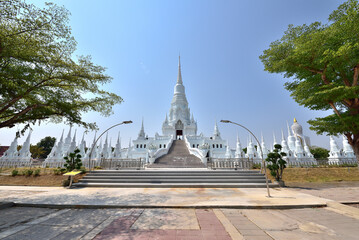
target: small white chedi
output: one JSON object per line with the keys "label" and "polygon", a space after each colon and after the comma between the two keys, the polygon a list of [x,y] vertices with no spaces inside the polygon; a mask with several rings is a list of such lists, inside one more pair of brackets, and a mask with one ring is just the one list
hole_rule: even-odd
{"label": "small white chedi", "polygon": [[[124,160],[141,159],[148,163],[154,163],[156,159],[168,153],[174,140],[179,139],[184,140],[190,153],[201,159],[206,166],[208,157],[215,159],[220,159],[247,158],[252,159],[256,163],[261,164],[262,160],[262,155],[259,149],[253,141],[251,137],[247,139],[246,152],[243,151],[241,142],[237,135],[236,147],[232,150],[226,140],[222,139],[217,123],[215,122],[212,136],[206,137],[203,133],[197,134],[197,122],[190,110],[186,96],[182,78],[180,59],[179,60],[177,81],[174,88],[174,92],[169,113],[162,124],[162,135],[156,133],[154,137],[148,137],[145,132],[143,119],[142,121],[141,128],[136,139],[132,141],[130,140],[127,148],[122,148],[120,134],[118,136],[116,144],[113,148],[110,140],[107,135],[102,146],[102,138],[99,145],[95,145],[96,137],[96,132],[92,144],[86,148],[86,143],[83,136],[78,146],[76,140],[76,131],[73,137],[71,133],[71,127],[68,133],[66,139],[63,139],[64,132],[44,162],[43,166],[58,167],[63,166],[64,161],[63,157],[78,147],[83,158],[85,166],[89,164],[89,159],[97,161],[104,159]],[[291,129],[287,123],[288,134],[287,139],[282,130],[282,138],[280,143],[282,146],[282,151],[288,154],[286,158],[289,164],[296,166],[317,164],[309,150],[310,144],[310,138],[304,135],[302,127],[295,118]],[[331,149],[330,158],[330,163],[341,163],[343,158],[349,159],[354,157],[353,151],[347,141],[343,141],[343,150],[340,150],[332,137],[330,143]],[[22,159],[28,159],[27,150],[27,144],[23,152],[19,155],[16,150],[17,142],[16,138],[2,159],[17,159],[21,155]],[[263,137],[261,137],[261,146],[263,150],[263,157],[266,158],[267,154],[272,150],[277,142],[276,137],[273,132],[273,143],[268,149],[265,143]]]}
{"label": "small white chedi", "polygon": [[22,147],[19,151],[17,150],[18,144],[18,138],[16,135],[15,137],[9,148],[4,152],[3,156],[0,157],[0,166],[26,166],[31,164],[32,160],[30,150],[30,145],[31,131],[30,131],[25,141],[22,146]]}

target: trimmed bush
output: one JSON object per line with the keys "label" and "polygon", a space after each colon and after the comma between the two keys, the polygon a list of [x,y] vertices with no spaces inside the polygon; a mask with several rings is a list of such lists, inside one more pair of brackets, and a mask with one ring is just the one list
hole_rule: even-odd
{"label": "trimmed bush", "polygon": [[18,175],[19,171],[18,173],[18,170],[14,169],[15,170],[12,170],[11,174],[13,177]]}
{"label": "trimmed bush", "polygon": [[37,169],[34,171],[34,175],[35,177],[40,175],[41,169]]}

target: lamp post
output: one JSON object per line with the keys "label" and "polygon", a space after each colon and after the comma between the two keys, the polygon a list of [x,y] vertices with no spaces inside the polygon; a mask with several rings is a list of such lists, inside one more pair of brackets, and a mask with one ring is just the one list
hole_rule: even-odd
{"label": "lamp post", "polygon": [[249,129],[242,125],[231,121],[229,120],[222,120],[219,122],[226,123],[231,123],[235,125],[237,125],[243,128],[249,132],[255,139],[258,144],[259,149],[260,147],[262,161],[262,165],[264,169],[264,173],[266,182],[267,194],[268,197],[271,197],[270,194],[268,180],[266,172],[266,169],[265,160],[264,160],[262,148],[260,143],[256,137]]}
{"label": "lamp post", "polygon": [[134,123],[130,120],[128,121],[124,121],[120,123],[114,125],[105,130],[96,140],[93,144],[89,155],[89,162],[90,172],[92,168],[91,159],[92,152],[94,148],[95,147],[97,142],[106,132],[115,127],[123,124],[129,124]]}

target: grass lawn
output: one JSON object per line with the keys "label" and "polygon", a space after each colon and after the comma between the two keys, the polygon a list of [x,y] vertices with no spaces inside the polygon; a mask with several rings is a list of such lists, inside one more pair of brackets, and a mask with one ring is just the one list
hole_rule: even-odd
{"label": "grass lawn", "polygon": [[[283,175],[283,179],[286,183],[297,182],[316,182],[320,183],[329,182],[352,181],[359,181],[359,171],[358,167],[319,167],[315,168],[288,168],[284,169]],[[275,179],[270,176],[271,181]],[[269,175],[269,171],[267,169],[268,173]]]}
{"label": "grass lawn", "polygon": [[[1,170],[0,175],[0,185],[6,185],[29,186],[62,186],[62,181],[68,178],[66,177],[68,176],[63,176],[62,174],[58,175],[55,175],[53,169],[47,169],[41,168],[41,171],[39,176],[32,176],[34,175],[29,176],[19,175],[15,176],[11,176],[11,172],[14,168],[6,168]],[[81,174],[74,177],[74,182],[76,182],[85,175]],[[20,172],[18,173],[21,174],[23,170],[27,169],[29,168],[18,168],[16,169]],[[32,168],[33,171],[37,168]]]}

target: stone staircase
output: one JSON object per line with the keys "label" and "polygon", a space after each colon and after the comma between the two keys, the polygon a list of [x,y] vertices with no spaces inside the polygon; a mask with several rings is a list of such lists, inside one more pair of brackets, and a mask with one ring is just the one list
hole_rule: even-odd
{"label": "stone staircase", "polygon": [[[72,186],[79,187],[104,187],[133,188],[137,187],[146,188],[201,188],[206,187],[215,188],[262,188],[266,187],[264,175],[257,171],[216,170],[200,169],[196,170],[196,169],[187,170],[177,169],[175,170],[167,169],[165,170],[102,170],[92,171]],[[270,182],[270,187],[278,187],[278,185]]]}
{"label": "stone staircase", "polygon": [[184,140],[174,140],[170,149],[169,150],[168,154],[165,155],[157,159],[156,159],[155,163],[151,164],[148,168],[204,168],[205,166],[198,157],[195,156],[189,153],[189,151],[186,145]]}

